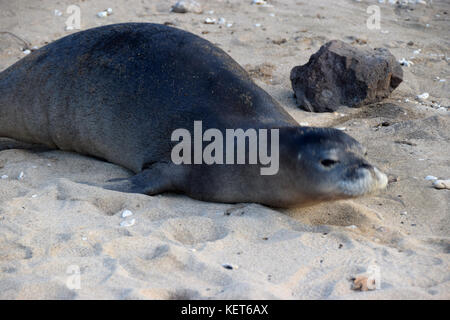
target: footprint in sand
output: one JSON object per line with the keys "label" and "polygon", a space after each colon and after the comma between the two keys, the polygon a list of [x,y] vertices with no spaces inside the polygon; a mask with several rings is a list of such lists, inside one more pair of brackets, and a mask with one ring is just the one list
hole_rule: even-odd
{"label": "footprint in sand", "polygon": [[164,230],[163,233],[170,239],[186,245],[192,245],[221,239],[227,236],[228,230],[220,226],[217,226],[212,219],[203,217],[191,217],[168,219],[163,225],[160,230]]}

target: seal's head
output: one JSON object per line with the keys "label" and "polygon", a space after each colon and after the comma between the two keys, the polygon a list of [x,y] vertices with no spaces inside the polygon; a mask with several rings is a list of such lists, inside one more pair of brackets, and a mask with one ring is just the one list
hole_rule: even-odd
{"label": "seal's head", "polygon": [[[351,198],[361,196],[386,187],[388,179],[380,170],[368,163],[365,157],[366,152],[359,142],[340,130],[329,128],[319,128],[302,127],[298,128],[286,128],[280,130],[280,155],[287,152],[290,156],[281,156],[280,159],[291,159],[286,164],[289,174],[283,177],[289,179],[290,185],[294,187],[290,194],[294,203],[301,204],[309,204],[321,201]],[[280,162],[280,172],[282,169],[284,165]],[[288,143],[281,142],[288,141]]]}

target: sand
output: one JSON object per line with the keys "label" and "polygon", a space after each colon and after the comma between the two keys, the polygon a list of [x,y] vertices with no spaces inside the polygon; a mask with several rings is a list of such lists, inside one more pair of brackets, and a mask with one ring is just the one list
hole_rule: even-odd
{"label": "sand", "polygon": [[[206,38],[226,51],[250,72],[260,86],[269,92],[298,122],[311,125],[343,128],[367,147],[369,159],[389,175],[391,181],[385,191],[359,199],[333,202],[311,207],[279,210],[256,204],[231,205],[196,201],[182,195],[166,194],[154,197],[103,190],[83,183],[101,183],[108,179],[127,176],[131,173],[118,166],[73,153],[57,151],[39,153],[21,150],[0,151],[0,176],[9,176],[0,180],[0,298],[5,299],[450,299],[449,189],[436,190],[426,176],[450,179],[449,58],[450,6],[446,0],[400,8],[375,1],[268,1],[273,7],[252,6],[249,1],[203,1],[204,13],[169,13],[170,6],[176,1],[74,1],[16,1],[0,0],[0,31],[12,32],[38,47],[73,32],[65,30],[66,8],[73,3],[81,7],[81,29],[121,22],[168,22]],[[404,68],[404,81],[389,98],[380,103],[358,109],[341,108],[337,113],[313,114],[296,108],[289,79],[290,68],[305,63],[325,42],[338,39],[360,46],[387,47],[398,59],[405,58],[415,64]],[[0,71],[24,56],[21,43],[7,34],[0,34]],[[378,289],[363,292],[352,290],[352,278],[365,273],[376,276]],[[369,30],[366,26],[368,5],[378,5],[381,10],[381,30]],[[203,24],[206,17],[226,19],[232,26]],[[100,19],[96,13],[109,7],[113,9],[112,15]],[[430,96],[422,105],[414,97],[425,92]],[[132,211],[132,216],[121,217],[124,210]],[[61,17],[54,14],[55,8],[62,12]]]}

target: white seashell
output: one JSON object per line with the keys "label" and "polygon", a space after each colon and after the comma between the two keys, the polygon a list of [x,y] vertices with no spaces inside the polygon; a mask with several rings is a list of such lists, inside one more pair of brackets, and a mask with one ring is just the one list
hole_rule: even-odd
{"label": "white seashell", "polygon": [[262,24],[258,23],[253,26],[257,27],[260,27],[261,25]]}
{"label": "white seashell", "polygon": [[206,24],[214,24],[216,23],[216,19],[215,18],[211,18],[207,17],[204,22]]}
{"label": "white seashell", "polygon": [[136,221],[134,220],[136,219],[133,219],[129,220],[125,220],[120,223],[120,226],[123,227],[129,227],[134,225]]}
{"label": "white seashell", "polygon": [[425,100],[428,99],[429,95],[426,91],[425,93],[418,95],[417,94],[417,98],[421,100]]}
{"label": "white seashell", "polygon": [[229,23],[225,26],[228,28],[232,27],[234,25],[231,23]]}
{"label": "white seashell", "polygon": [[23,171],[21,172],[20,173],[17,179],[20,180],[22,180],[24,177],[24,172]]}
{"label": "white seashell", "polygon": [[32,52],[28,49],[27,49],[22,52],[26,55],[27,55],[31,53]]}
{"label": "white seashell", "polygon": [[74,27],[70,25],[68,26],[67,27],[66,25],[65,30],[68,31],[74,30]]}
{"label": "white seashell", "polygon": [[132,214],[134,213],[129,210],[124,210],[122,213],[122,218],[125,218],[129,216],[134,215]]}
{"label": "white seashell", "polygon": [[404,211],[399,214],[401,215],[407,215],[407,211]]}
{"label": "white seashell", "polygon": [[434,176],[429,175],[425,177],[425,180],[437,180],[438,178]]}
{"label": "white seashell", "polygon": [[102,12],[98,12],[97,15],[98,17],[103,18],[101,17],[105,17],[109,14],[105,11],[100,11]]}
{"label": "white seashell", "polygon": [[111,15],[113,10],[111,9],[113,8],[108,8],[104,11],[106,11],[108,15]]}
{"label": "white seashell", "polygon": [[265,5],[267,4],[266,0],[252,0],[251,4],[254,5]]}
{"label": "white seashell", "polygon": [[61,16],[62,14],[62,12],[56,9],[54,11],[54,15],[57,16]]}
{"label": "white seashell", "polygon": [[36,198],[38,196],[35,194],[30,197],[32,198]]}
{"label": "white seashell", "polygon": [[3,175],[2,174],[1,179],[8,179],[8,176],[7,175]]}
{"label": "white seashell", "polygon": [[226,23],[226,19],[222,17],[220,19],[219,17],[218,24],[222,24],[221,25]]}

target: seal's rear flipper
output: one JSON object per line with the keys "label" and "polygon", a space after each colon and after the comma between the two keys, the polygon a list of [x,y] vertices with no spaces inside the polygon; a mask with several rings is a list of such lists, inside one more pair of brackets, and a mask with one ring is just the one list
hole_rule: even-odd
{"label": "seal's rear flipper", "polygon": [[155,164],[132,177],[121,179],[116,179],[108,180],[109,184],[103,186],[104,189],[130,193],[140,193],[150,195],[154,195],[170,191],[177,191],[174,182],[176,177],[173,170],[168,170],[170,165],[162,163],[157,163]]}
{"label": "seal's rear flipper", "polygon": [[52,150],[52,149],[46,146],[38,144],[33,144],[19,141],[7,138],[1,138],[0,136],[0,151],[12,149],[22,149],[39,152],[47,151]]}

